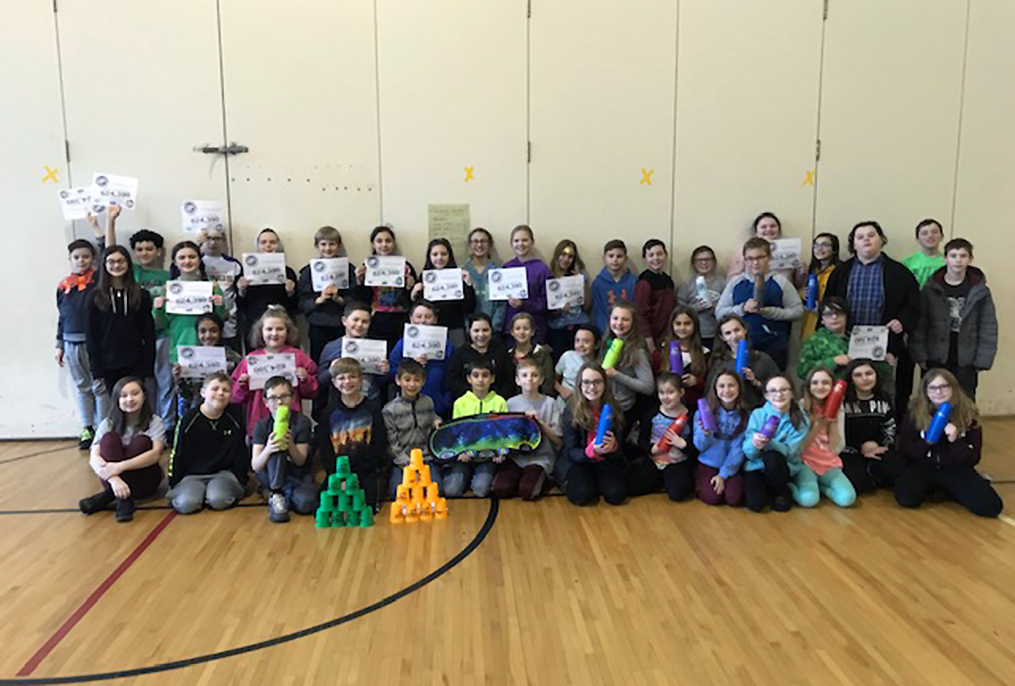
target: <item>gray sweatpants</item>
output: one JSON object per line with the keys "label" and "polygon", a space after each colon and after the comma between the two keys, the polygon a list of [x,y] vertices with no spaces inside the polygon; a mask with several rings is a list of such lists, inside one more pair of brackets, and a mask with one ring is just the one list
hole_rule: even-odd
{"label": "gray sweatpants", "polygon": [[215,474],[186,476],[167,493],[167,498],[175,510],[181,514],[190,514],[199,511],[206,502],[211,509],[222,510],[231,507],[245,495],[245,488],[231,471],[224,470]]}
{"label": "gray sweatpants", "polygon": [[106,417],[109,409],[109,397],[102,381],[92,377],[87,349],[84,342],[65,342],[63,343],[64,355],[64,362],[74,383],[76,390],[76,401],[79,418],[83,426],[95,428],[100,421]]}

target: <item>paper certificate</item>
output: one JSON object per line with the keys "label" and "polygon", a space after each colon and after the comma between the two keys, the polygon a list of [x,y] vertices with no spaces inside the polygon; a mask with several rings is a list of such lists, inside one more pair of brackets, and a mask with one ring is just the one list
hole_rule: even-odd
{"label": "paper certificate", "polygon": [[403,357],[408,358],[422,357],[428,360],[443,360],[445,355],[448,327],[406,324],[404,328],[403,345]]}
{"label": "paper certificate", "polygon": [[511,268],[491,268],[488,280],[488,296],[490,300],[501,301],[513,298],[523,300],[528,297],[527,274],[525,267],[513,267]]}
{"label": "paper certificate", "polygon": [[227,362],[224,348],[216,346],[177,346],[178,362],[181,368],[181,374],[183,378],[192,379],[202,379],[215,372],[227,372]]}
{"label": "paper certificate", "polygon": [[326,287],[333,285],[339,290],[345,290],[349,288],[349,263],[347,258],[343,257],[316,259],[310,260],[310,271],[313,290],[318,293],[323,292]]}
{"label": "paper certificate", "polygon": [[353,339],[345,336],[342,343],[342,357],[347,357],[355,359],[361,364],[364,373],[381,374],[381,363],[387,359],[387,341],[383,340],[363,339]]}
{"label": "paper certificate", "polygon": [[546,283],[547,301],[548,310],[561,310],[565,304],[569,304],[573,307],[584,305],[585,291],[585,279],[581,274],[553,279],[548,279]]}
{"label": "paper certificate", "polygon": [[203,230],[212,229],[224,229],[226,221],[226,210],[225,205],[222,201],[199,200],[185,200],[181,206],[182,228],[185,233],[198,233]]}
{"label": "paper certificate", "polygon": [[82,188],[61,189],[58,194],[60,204],[64,219],[69,220],[82,219],[86,218],[92,207],[92,200],[89,188],[81,187]]}
{"label": "paper certificate", "polygon": [[244,275],[248,280],[250,285],[272,285],[285,284],[286,278],[285,253],[243,253],[243,260]]}
{"label": "paper certificate", "polygon": [[367,258],[366,265],[365,285],[372,286],[392,287],[401,288],[405,287],[405,273],[406,261],[404,257],[398,256],[384,256],[374,255]]}
{"label": "paper certificate", "polygon": [[889,334],[888,326],[854,326],[850,336],[848,355],[851,359],[870,359],[876,361],[882,361],[886,359]]}
{"label": "paper certificate", "polygon": [[431,301],[464,300],[464,292],[462,270],[458,268],[446,268],[437,270],[428,270],[423,272],[424,298]]}
{"label": "paper certificate", "polygon": [[133,210],[136,205],[138,182],[137,178],[108,174],[94,173],[92,183],[91,192],[93,206],[101,207],[118,206],[128,210]]}
{"label": "paper certificate", "polygon": [[797,269],[801,264],[801,251],[802,253],[801,240],[798,238],[787,238],[783,239],[777,239],[771,242],[772,248],[772,254],[769,266],[771,270],[776,270]]}
{"label": "paper certificate", "polygon": [[263,389],[266,381],[273,376],[282,376],[288,379],[295,388],[298,384],[296,373],[295,353],[266,353],[255,355],[247,355],[246,360],[249,377],[248,386],[249,390],[256,390]]}
{"label": "paper certificate", "polygon": [[213,308],[212,298],[213,290],[213,282],[207,281],[183,281],[175,280],[167,282],[166,289],[166,304],[165,309],[167,314],[193,315],[211,312]]}

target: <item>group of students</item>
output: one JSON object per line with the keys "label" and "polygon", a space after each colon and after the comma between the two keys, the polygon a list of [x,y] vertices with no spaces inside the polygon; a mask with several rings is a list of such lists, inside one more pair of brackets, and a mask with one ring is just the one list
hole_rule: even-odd
{"label": "group of students", "polygon": [[[700,246],[691,253],[692,276],[678,287],[665,271],[669,256],[664,242],[652,239],[642,247],[645,269],[638,278],[630,270],[625,242],[611,239],[603,248],[603,269],[591,280],[573,240],[559,241],[548,266],[536,256],[533,230],[521,225],[510,233],[515,258],[499,266],[492,255],[493,237],[482,227],[471,231],[460,301],[427,302],[416,271],[407,260],[401,287],[366,286],[364,266],[349,267],[349,288],[314,291],[309,265],[276,286],[251,285],[218,230],[173,246],[169,272],[158,269],[164,239],[149,229],[131,235],[132,252],[115,243],[115,210],[107,222],[102,262],[92,270],[95,248],[86,240],[68,246],[74,273],[59,285],[58,361],[71,367],[85,431],[80,442],[104,488],[79,504],[86,514],[114,505],[120,522],[132,519],[135,499],[153,496],[163,480],[158,458],[171,435],[167,498],[180,513],[228,507],[244,496],[251,470],[267,498],[272,522],[314,511],[317,465],[333,473],[337,456],[347,455],[371,505],[393,497],[412,448],[421,448],[444,495],[536,499],[554,482],[578,506],[663,491],[674,501],[696,496],[708,504],[745,505],[755,512],[815,506],[822,494],[844,508],[863,492],[892,487],[901,506],[916,507],[938,490],[981,516],[998,516],[1003,502],[977,470],[983,436],[974,402],[978,370],[990,369],[996,350],[998,325],[983,273],[970,265],[973,246],[961,238],[943,243],[941,225],[929,219],[915,229],[922,251],[901,264],[881,252],[888,239],[876,221],[857,224],[848,236],[850,259],[840,263],[838,237],[824,233],[815,237],[810,267],[770,271],[771,242],[782,234],[777,217],[764,212],[724,278],[711,247]],[[444,421],[498,411],[524,413],[538,421],[543,437],[537,449],[474,463],[466,452],[450,463],[434,463],[428,449],[430,435]],[[214,281],[208,314],[167,314],[164,290],[169,279]],[[180,345],[224,346],[228,369],[197,381],[182,379],[175,352]],[[436,359],[403,357],[405,323],[448,327],[444,353]],[[848,331],[860,324],[888,326],[890,336],[886,361],[848,358]],[[529,297],[499,302],[488,297],[490,268],[525,267]],[[252,389],[246,356],[290,352],[296,359],[295,375],[274,377]],[[547,280],[580,275],[586,284],[584,303],[547,310]],[[343,352],[352,340],[367,338],[387,341],[388,359],[369,371]],[[457,268],[451,243],[435,238],[426,249],[425,270]],[[805,318],[797,372],[803,384],[799,399],[787,370],[793,321]],[[340,232],[325,226],[313,238],[322,259],[344,254]],[[943,440],[927,442],[926,431],[938,407],[947,402],[954,408]],[[378,226],[370,236],[374,255],[398,255],[394,230]],[[846,399],[834,419],[826,418],[825,403],[838,379],[847,381]],[[255,239],[258,252],[281,252],[278,233],[266,228]],[[290,408],[288,430],[276,436],[274,417],[281,406]],[[301,349],[297,316],[306,318],[310,351]],[[818,282],[817,307],[804,308],[809,282]],[[910,400],[915,363],[924,369],[918,392]],[[748,360],[736,361],[741,341],[748,341]],[[310,416],[302,414],[303,401],[313,401]],[[679,374],[670,369],[679,349]],[[608,431],[598,427],[608,410]]]}

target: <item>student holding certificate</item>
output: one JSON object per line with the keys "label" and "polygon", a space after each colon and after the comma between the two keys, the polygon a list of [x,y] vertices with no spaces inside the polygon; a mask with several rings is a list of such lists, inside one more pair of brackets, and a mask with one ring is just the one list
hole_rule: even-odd
{"label": "student holding certificate", "polygon": [[[423,298],[434,301],[438,307],[437,324],[448,328],[448,336],[456,349],[465,346],[465,316],[476,310],[476,295],[469,272],[457,268],[452,247],[449,241],[443,237],[429,241],[424,268],[423,281],[415,284],[412,290],[413,302]],[[449,294],[445,288],[429,297],[426,292],[429,281],[438,282],[438,275],[429,273],[443,270],[458,271],[457,283],[461,288],[461,297],[453,297],[458,294],[457,288]]]}

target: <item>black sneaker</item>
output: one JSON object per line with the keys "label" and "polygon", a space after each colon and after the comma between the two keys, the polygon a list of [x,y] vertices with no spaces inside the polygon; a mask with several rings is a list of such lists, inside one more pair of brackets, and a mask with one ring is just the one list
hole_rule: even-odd
{"label": "black sneaker", "polygon": [[89,450],[92,444],[94,436],[93,427],[88,426],[84,428],[80,437],[78,446],[80,450],[85,451]]}
{"label": "black sneaker", "polygon": [[115,518],[117,522],[128,522],[133,521],[135,509],[135,504],[132,498],[128,497],[129,498],[116,498]]}
{"label": "black sneaker", "polygon": [[114,501],[115,497],[111,490],[104,490],[104,491],[83,499],[79,501],[79,508],[82,513],[86,515],[90,515],[105,509]]}
{"label": "black sneaker", "polygon": [[792,499],[790,495],[785,494],[775,495],[773,502],[773,510],[777,512],[787,512],[791,510],[792,506]]}

